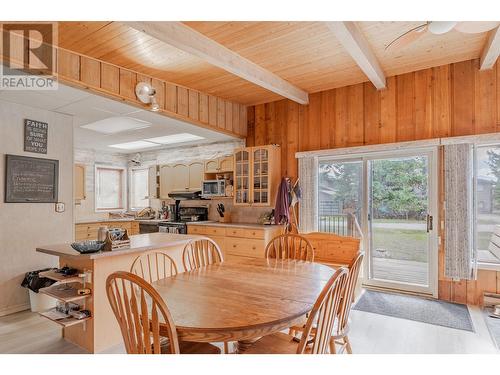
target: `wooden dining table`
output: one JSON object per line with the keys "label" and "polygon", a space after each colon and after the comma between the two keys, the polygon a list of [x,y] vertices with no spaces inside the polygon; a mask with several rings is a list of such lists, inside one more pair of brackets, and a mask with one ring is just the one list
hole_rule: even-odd
{"label": "wooden dining table", "polygon": [[305,314],[310,312],[323,287],[336,269],[318,263],[290,260],[243,258],[239,260],[231,260],[201,268],[156,281],[152,284],[167,304],[175,323],[180,340],[199,342],[226,342],[235,341],[239,343],[238,350],[243,351],[245,344],[260,337],[286,329],[303,321]]}

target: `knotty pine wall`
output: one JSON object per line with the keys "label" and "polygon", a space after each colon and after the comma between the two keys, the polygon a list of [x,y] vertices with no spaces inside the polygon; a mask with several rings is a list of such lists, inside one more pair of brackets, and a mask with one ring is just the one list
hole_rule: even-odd
{"label": "knotty pine wall", "polygon": [[[426,139],[442,137],[489,133],[500,131],[500,69],[497,64],[489,71],[479,71],[479,60],[469,60],[387,78],[387,89],[378,92],[370,82],[310,94],[310,105],[304,106],[288,100],[284,100],[248,107],[248,133],[246,141],[248,146],[276,143],[282,145],[282,174],[293,177],[298,173],[295,152]],[[500,272],[480,270],[477,281],[450,281],[443,276],[443,247],[439,247],[439,298],[462,303],[479,304],[484,290],[500,293]],[[444,202],[443,189],[440,185],[440,203]]]}

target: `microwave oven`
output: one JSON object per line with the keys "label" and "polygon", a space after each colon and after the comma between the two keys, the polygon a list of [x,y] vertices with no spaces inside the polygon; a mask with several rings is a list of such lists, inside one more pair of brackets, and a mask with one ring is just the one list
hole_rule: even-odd
{"label": "microwave oven", "polygon": [[204,182],[203,180],[202,191],[202,196],[205,197],[210,197],[225,196],[225,180],[205,180]]}

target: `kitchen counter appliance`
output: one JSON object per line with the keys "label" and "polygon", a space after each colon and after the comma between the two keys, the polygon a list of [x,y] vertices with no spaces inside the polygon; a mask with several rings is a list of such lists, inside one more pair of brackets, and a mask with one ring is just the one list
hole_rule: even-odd
{"label": "kitchen counter appliance", "polygon": [[172,233],[187,234],[187,224],[185,224],[189,222],[208,221],[208,207],[181,207],[179,206],[175,213],[176,221],[164,222],[159,222],[159,232]]}
{"label": "kitchen counter appliance", "polygon": [[202,196],[205,198],[224,196],[225,196],[225,187],[226,181],[223,179],[219,179],[217,180],[207,180],[203,181],[202,190]]}

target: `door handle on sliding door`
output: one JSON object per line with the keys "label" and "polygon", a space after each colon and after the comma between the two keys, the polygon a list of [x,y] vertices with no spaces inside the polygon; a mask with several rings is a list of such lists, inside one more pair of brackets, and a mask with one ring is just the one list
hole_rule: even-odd
{"label": "door handle on sliding door", "polygon": [[426,231],[429,232],[432,230],[433,230],[433,216],[429,215],[427,215],[426,220],[426,222],[427,226]]}

